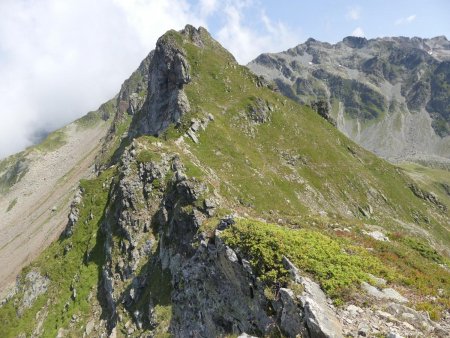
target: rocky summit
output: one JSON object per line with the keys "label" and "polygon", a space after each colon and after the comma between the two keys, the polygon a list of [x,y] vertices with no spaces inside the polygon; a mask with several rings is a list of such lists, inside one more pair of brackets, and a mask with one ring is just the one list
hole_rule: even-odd
{"label": "rocky summit", "polygon": [[343,133],[362,146],[380,156],[394,162],[409,161],[449,168],[450,161],[450,42],[443,36],[430,39],[398,37],[370,39],[349,36],[334,45],[309,38],[306,42],[284,52],[272,54],[262,54],[247,65],[251,70],[275,82],[283,94],[301,103],[312,106],[320,102],[326,105],[331,120]]}
{"label": "rocky summit", "polygon": [[[116,96],[80,120],[50,135],[43,143],[0,162],[0,213],[8,222],[8,235],[0,249],[0,260],[11,264],[2,277],[0,309],[0,337],[400,337],[446,337],[450,334],[449,185],[448,173],[439,169],[409,170],[396,166],[372,154],[343,134],[327,120],[326,105],[317,102],[313,109],[279,94],[284,82],[274,85],[239,64],[205,29],[187,26],[181,31],[168,31],[125,83]],[[365,104],[384,117],[380,104],[388,104],[375,86],[348,79],[352,98],[361,105],[344,115],[344,105],[334,100],[347,122],[373,119],[362,111]],[[288,51],[294,65],[298,57],[299,70],[312,66],[330,82],[343,80],[334,73],[316,66],[329,54],[318,52],[313,60],[301,45],[297,51]],[[56,172],[39,169],[51,158],[56,163],[67,153],[84,134],[97,142],[77,143],[86,150]],[[328,46],[340,55],[355,49],[354,60],[373,43],[362,39],[347,39],[337,47]],[[445,115],[441,130],[427,120],[437,143],[446,140]],[[27,197],[20,193],[36,176],[40,178]],[[51,233],[49,242],[39,248],[39,232]],[[265,67],[278,56],[260,56],[259,67]],[[10,246],[25,254],[25,258],[14,261]],[[29,212],[27,198],[44,201]],[[415,114],[397,108],[403,105],[399,93],[395,114]],[[343,72],[357,75],[343,59]],[[445,50],[433,47],[439,57],[445,57]],[[284,71],[282,61],[272,72]],[[37,223],[32,215],[42,215]]]}

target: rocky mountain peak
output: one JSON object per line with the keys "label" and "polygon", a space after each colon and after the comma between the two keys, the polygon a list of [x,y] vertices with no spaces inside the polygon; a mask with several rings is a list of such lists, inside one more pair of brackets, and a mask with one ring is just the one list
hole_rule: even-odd
{"label": "rocky mountain peak", "polygon": [[305,44],[309,45],[310,44],[319,43],[321,42],[315,39],[310,37],[310,38],[307,39],[305,43]]}
{"label": "rocky mountain peak", "polygon": [[208,31],[204,28],[200,26],[197,30],[194,26],[187,24],[184,29],[179,32],[186,37],[193,43],[197,46],[203,48],[204,46],[204,41],[207,39],[211,39],[211,37]]}
{"label": "rocky mountain peak", "polygon": [[183,91],[183,86],[190,82],[189,65],[186,59],[185,52],[179,46],[174,36],[169,32],[158,40],[149,68],[149,72],[148,93],[147,100],[140,114],[136,115],[133,122],[138,133],[144,134],[157,135],[168,127],[169,124],[177,122],[181,116],[190,109],[188,101]]}
{"label": "rocky mountain peak", "polygon": [[343,39],[343,43],[348,46],[352,48],[362,48],[364,47],[368,44],[368,40],[366,38],[362,37],[350,36],[348,36]]}
{"label": "rocky mountain peak", "polygon": [[186,40],[192,43],[199,48],[203,48],[206,42],[210,40],[211,38],[207,30],[202,27],[196,28],[191,25],[186,25],[184,29],[179,32],[169,31],[158,40],[148,68],[148,79],[147,98],[140,112],[134,117],[132,131],[135,134],[145,134],[157,136],[166,129],[172,123],[178,123],[182,115],[190,111],[190,104],[182,88],[191,81],[189,62],[186,57],[186,52],[182,46],[182,40]]}

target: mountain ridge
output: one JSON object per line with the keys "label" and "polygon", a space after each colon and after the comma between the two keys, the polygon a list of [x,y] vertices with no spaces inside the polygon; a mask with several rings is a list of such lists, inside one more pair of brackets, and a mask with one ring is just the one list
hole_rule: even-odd
{"label": "mountain ridge", "polygon": [[[400,169],[375,156],[350,140],[310,109],[282,96],[271,86],[242,66],[202,28],[188,26],[180,32],[170,31],[158,40],[157,47],[133,74],[119,95],[110,102],[114,117],[95,161],[96,175],[81,182],[70,208],[69,220],[62,235],[19,275],[17,285],[0,307],[1,332],[4,337],[21,335],[130,336],[152,335],[157,337],[270,336],[338,337],[363,330],[366,335],[373,333],[372,326],[376,324],[381,333],[426,334],[440,337],[448,331],[445,321],[449,279],[447,251],[449,214],[446,202],[406,176]],[[407,312],[408,324],[385,325],[387,316],[395,323]],[[433,320],[429,319],[423,310],[430,311]]]}
{"label": "mountain ridge", "polygon": [[324,100],[328,102],[330,113],[337,124],[338,129],[355,141],[380,156],[395,162],[409,160],[430,164],[439,163],[448,168],[450,155],[450,139],[448,135],[449,107],[447,88],[449,70],[447,66],[450,61],[450,44],[444,36],[428,39],[399,37],[370,39],[355,37],[347,37],[334,45],[309,39],[304,43],[280,53],[262,54],[248,65],[254,72],[276,82],[282,93],[301,103],[310,104],[315,100]]}

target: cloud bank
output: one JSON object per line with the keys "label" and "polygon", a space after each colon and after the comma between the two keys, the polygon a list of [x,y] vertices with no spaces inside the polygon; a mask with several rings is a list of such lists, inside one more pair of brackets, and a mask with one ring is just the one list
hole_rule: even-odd
{"label": "cloud bank", "polygon": [[[208,27],[211,22],[215,27],[214,36],[235,55],[239,62],[246,63],[262,52],[269,51],[280,51],[299,42],[299,35],[281,23],[272,21],[257,2],[232,0],[225,1],[207,0],[190,1],[184,0],[64,0],[1,0],[0,5],[2,16],[0,24],[0,93],[2,98],[0,132],[0,158],[21,150],[33,143],[37,134],[54,130],[93,110],[116,94],[121,84],[155,45],[157,38],[169,29],[182,29],[186,23]],[[245,13],[253,13],[254,23],[249,23]]]}

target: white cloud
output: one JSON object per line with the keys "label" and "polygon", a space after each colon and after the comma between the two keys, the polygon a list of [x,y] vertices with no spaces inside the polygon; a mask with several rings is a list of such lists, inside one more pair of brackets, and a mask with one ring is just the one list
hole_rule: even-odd
{"label": "white cloud", "polygon": [[360,37],[364,37],[365,35],[365,34],[362,28],[360,27],[356,27],[358,28],[355,28],[351,34],[351,36]]}
{"label": "white cloud", "polygon": [[[0,23],[0,94],[2,98],[0,109],[0,158],[22,149],[31,144],[36,131],[48,131],[53,130],[95,109],[103,102],[114,96],[121,84],[131,73],[154,46],[157,38],[170,28],[180,29],[187,23],[199,24],[203,23],[184,0],[143,1],[137,0],[94,0],[42,0],[38,1],[20,0],[1,0],[0,5],[2,16]],[[211,8],[212,1],[202,1],[207,8]]]}
{"label": "white cloud", "polygon": [[200,0],[199,4],[200,6],[200,12],[202,17],[205,17],[215,12],[218,8],[218,4],[217,0]]}
{"label": "white cloud", "polygon": [[[257,18],[263,27],[263,31],[260,31],[247,24],[243,14],[245,7],[251,6],[252,2],[230,1],[223,9],[223,13],[226,21],[217,34],[218,39],[230,52],[234,54],[238,61],[243,64],[247,63],[260,54],[264,52],[273,52],[280,51],[298,44],[300,35],[280,22],[273,22],[266,14],[263,10],[259,10],[259,14]],[[258,10],[252,7],[252,13],[258,12]]]}
{"label": "white cloud", "polygon": [[[194,2],[187,0],[64,0],[0,0],[0,77],[0,94],[3,102],[0,108],[0,158],[23,149],[34,141],[36,132],[50,131],[62,126],[94,109],[117,93],[121,84],[155,45],[156,39],[169,29],[181,29],[187,23],[208,27],[208,20],[214,20],[218,31],[216,38],[233,53],[240,62],[246,63],[262,52],[281,50],[299,43],[298,36],[280,22],[274,22],[260,9],[261,5],[251,0],[237,1],[198,0]],[[255,26],[249,26],[245,11],[257,13]]]}
{"label": "white cloud", "polygon": [[353,7],[349,9],[346,15],[347,18],[355,21],[360,19],[361,15],[361,9],[358,7]]}
{"label": "white cloud", "polygon": [[[164,34],[168,29],[182,29],[188,23],[197,26],[201,25],[206,26],[206,22],[202,19],[203,15],[196,15],[194,9],[184,0],[154,0],[150,1],[132,0],[113,0],[123,11],[127,20],[128,24],[132,29],[133,33],[139,37],[141,43],[147,52],[154,48],[157,38]],[[201,0],[201,10],[204,15],[208,15],[215,9],[215,1],[207,0]]]}
{"label": "white cloud", "polygon": [[418,15],[414,14],[407,17],[401,18],[400,18],[395,21],[395,25],[399,25],[411,23],[418,17],[416,16]]}

